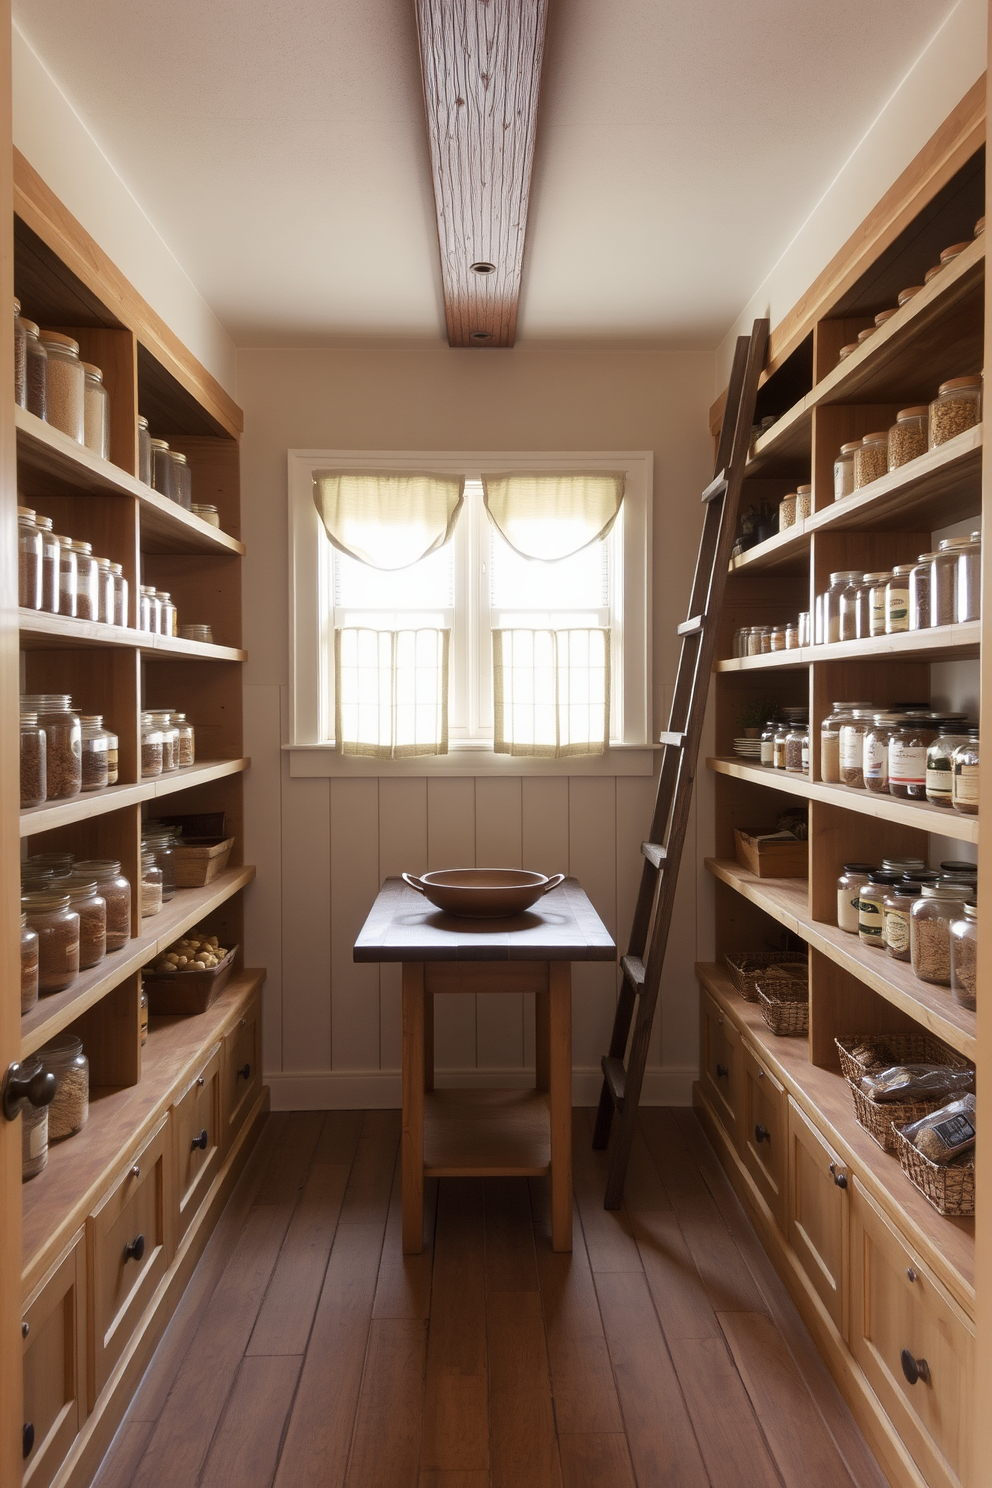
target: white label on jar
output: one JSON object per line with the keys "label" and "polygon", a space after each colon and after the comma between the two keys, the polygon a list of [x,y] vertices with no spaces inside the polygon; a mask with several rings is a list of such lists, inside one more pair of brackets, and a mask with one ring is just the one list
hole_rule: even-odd
{"label": "white label on jar", "polygon": [[864,731],[844,725],[841,730],[840,737],[840,763],[842,769],[862,769],[863,751]]}
{"label": "white label on jar", "polygon": [[876,940],[881,944],[882,936],[882,906],[877,900],[861,898],[859,902],[859,932],[862,937],[871,940]]}
{"label": "white label on jar", "polygon": [[38,1158],[44,1151],[48,1144],[48,1117],[46,1112],[43,1118],[37,1121],[35,1125],[30,1129],[28,1144],[30,1158]]}
{"label": "white label on jar", "polygon": [[760,764],[767,766],[773,766],[774,762],[774,740],[769,739],[761,741],[761,747]]}
{"label": "white label on jar", "polygon": [[886,633],[898,633],[908,629],[909,599],[909,593],[908,588],[897,588],[889,587],[887,591],[886,608]]}
{"label": "white label on jar", "polygon": [[886,593],[885,586],[871,589],[869,599],[869,612],[870,634],[874,636],[884,634],[886,622]]}
{"label": "white label on jar", "polygon": [[809,765],[809,741],[808,736],[803,738],[801,749],[801,754],[802,768],[803,772],[808,773]]}
{"label": "white label on jar", "polygon": [[838,927],[849,933],[857,933],[860,897],[858,892],[847,888],[838,889]]}
{"label": "white label on jar", "polygon": [[884,736],[871,735],[865,737],[863,752],[863,771],[866,781],[870,780],[882,784],[886,783],[888,768],[888,739]]}
{"label": "white label on jar", "polygon": [[979,765],[958,765],[955,769],[953,780],[953,798],[955,802],[978,803],[979,799]]}
{"label": "white label on jar", "polygon": [[952,775],[949,761],[944,760],[939,765],[928,764],[926,772],[926,793],[928,798],[932,800],[950,800],[952,793]]}
{"label": "white label on jar", "polygon": [[889,747],[889,784],[908,785],[924,785],[926,778],[926,744],[910,745],[893,739]]}
{"label": "white label on jar", "polygon": [[884,914],[884,943],[898,953],[908,949],[910,944],[910,933],[909,914],[904,911],[885,909]]}

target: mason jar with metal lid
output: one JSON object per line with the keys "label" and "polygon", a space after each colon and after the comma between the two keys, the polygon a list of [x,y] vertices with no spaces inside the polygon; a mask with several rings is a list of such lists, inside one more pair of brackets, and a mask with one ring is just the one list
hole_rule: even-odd
{"label": "mason jar with metal lid", "polygon": [[888,756],[889,740],[893,729],[901,726],[904,721],[902,714],[886,713],[874,713],[871,724],[865,732],[863,747],[863,771],[865,788],[878,794],[888,794]]}
{"label": "mason jar with metal lid", "polygon": [[152,460],[152,486],[158,493],[171,500],[175,500],[174,473],[174,465],[170,457],[169,445],[166,441],[154,438],[150,440]]}
{"label": "mason jar with metal lid", "polygon": [[44,328],[40,333],[40,340],[46,350],[46,418],[48,423],[57,428],[81,445],[85,444],[85,373],[79,357],[79,344],[69,336]]}
{"label": "mason jar with metal lid", "polygon": [[978,925],[976,904],[966,902],[963,906],[963,918],[951,920],[950,931],[951,971],[951,987],[958,1005],[976,1010]]}
{"label": "mason jar with metal lid", "polygon": [[895,634],[904,632],[909,630],[909,577],[913,568],[913,564],[900,564],[894,566],[892,573],[886,584],[886,613],[885,634]]}
{"label": "mason jar with metal lid", "polygon": [[101,962],[106,954],[107,906],[94,878],[81,874],[77,871],[61,882],[69,896],[70,906],[79,915],[79,970],[89,969]]}
{"label": "mason jar with metal lid", "polygon": [[911,912],[911,959],[914,973],[922,980],[938,985],[950,986],[950,922],[959,916],[961,905],[972,897],[973,890],[967,885],[923,884],[922,897],[913,904]]}
{"label": "mason jar with metal lid", "polygon": [[49,801],[70,799],[81,792],[81,728],[79,716],[72,709],[70,695],[62,694],[23,695],[22,707],[37,714],[38,722],[46,733],[46,767],[47,797]]}
{"label": "mason jar with metal lid", "polygon": [[39,992],[43,995],[64,991],[76,980],[79,972],[79,916],[70,906],[70,895],[66,892],[45,888],[22,893],[21,908],[28,926],[37,932],[39,943]]}
{"label": "mason jar with metal lid", "polygon": [[942,720],[938,724],[937,738],[928,746],[926,765],[926,799],[932,805],[948,808],[952,807],[953,779],[953,754],[958,745],[968,742],[968,731],[962,728],[960,721]]}
{"label": "mason jar with metal lid", "polygon": [[869,588],[869,636],[874,637],[885,634],[886,616],[886,590],[888,581],[891,576],[891,570],[867,572],[863,577]]}
{"label": "mason jar with metal lid", "polygon": [[59,601],[58,614],[64,617],[77,617],[77,587],[78,583],[77,558],[71,538],[63,535],[56,535],[59,546]]}
{"label": "mason jar with metal lid", "polygon": [[956,584],[958,551],[970,544],[970,537],[942,538],[931,566],[931,626],[954,624],[956,616]]}
{"label": "mason jar with metal lid", "polygon": [[855,489],[861,489],[887,473],[888,467],[888,430],[883,430],[866,434],[854,454],[854,475]]}
{"label": "mason jar with metal lid", "polygon": [[82,366],[84,374],[84,443],[88,449],[102,459],[110,459],[110,413],[108,392],[103,382],[103,374],[101,369],[92,364],[84,362]]}
{"label": "mason jar with metal lid", "polygon": [[981,615],[981,532],[972,532],[969,542],[958,548],[955,581],[955,606],[957,623],[963,623],[980,620]]}
{"label": "mason jar with metal lid", "polygon": [[853,709],[851,717],[842,724],[840,730],[839,753],[840,783],[853,788],[864,788],[863,760],[864,756],[864,739],[868,728],[873,720],[873,709]]}
{"label": "mason jar with metal lid", "polygon": [[936,730],[932,720],[917,718],[908,720],[893,728],[889,741],[889,794],[902,799],[926,800],[927,750],[936,737]]}
{"label": "mason jar with metal lid", "polygon": [[929,413],[927,405],[916,405],[897,412],[896,423],[889,429],[887,451],[889,472],[899,468],[927,451],[928,445],[928,421]]}
{"label": "mason jar with metal lid", "polygon": [[88,621],[97,621],[99,612],[99,571],[97,559],[93,555],[92,544],[84,541],[73,541],[70,547],[76,558],[77,577],[76,617]]}
{"label": "mason jar with metal lid", "polygon": [[877,865],[864,862],[852,862],[844,864],[844,869],[837,882],[837,919],[838,927],[850,934],[858,934],[858,928],[860,893],[862,886],[868,882],[868,875],[875,870]]}
{"label": "mason jar with metal lid", "polygon": [[883,899],[883,942],[886,953],[893,959],[908,962],[911,958],[911,937],[910,920],[913,903],[922,895],[922,883],[904,879],[893,886]]}
{"label": "mason jar with metal lid", "polygon": [[18,605],[35,611],[42,609],[42,575],[43,547],[42,536],[36,524],[36,514],[33,509],[18,505],[17,510],[18,554]]}
{"label": "mason jar with metal lid", "polygon": [[899,875],[876,870],[869,873],[867,882],[860,888],[858,919],[858,934],[862,943],[874,949],[884,950],[883,930],[884,920],[883,910],[885,897],[899,881]]}
{"label": "mason jar with metal lid", "polygon": [[106,906],[106,951],[111,953],[121,949],[131,937],[131,888],[129,880],[121,873],[121,865],[118,860],[104,859],[90,859],[75,862],[75,870],[80,876],[94,880]]}
{"label": "mason jar with metal lid", "polygon": [[967,740],[955,747],[952,758],[952,808],[961,814],[975,816],[979,815],[979,786],[980,730],[969,730]]}
{"label": "mason jar with metal lid", "polygon": [[137,420],[138,439],[138,479],[146,485],[151,486],[152,482],[152,461],[151,440],[148,419],[140,414]]}
{"label": "mason jar with metal lid", "polygon": [[830,586],[825,595],[824,640],[828,643],[838,642],[841,638],[841,605],[842,597],[852,584],[856,585],[862,577],[860,571],[839,571],[830,574]]}
{"label": "mason jar with metal lid", "polygon": [[930,404],[929,411],[930,448],[934,449],[968,429],[977,425],[981,419],[982,377],[978,375],[953,378],[940,385],[937,398]]}
{"label": "mason jar with metal lid", "polygon": [[909,578],[909,630],[918,630],[931,627],[931,582],[932,566],[936,553],[930,552],[921,554],[916,564],[911,566]]}
{"label": "mason jar with metal lid", "polygon": [[41,537],[42,547],[42,608],[46,613],[59,614],[59,587],[60,547],[59,538],[53,533],[52,518],[36,515],[35,523]]}
{"label": "mason jar with metal lid", "polygon": [[191,471],[185,454],[174,450],[170,450],[170,457],[173,463],[173,483],[175,494],[174,499],[187,511],[191,510],[192,504],[192,488]]}
{"label": "mason jar with metal lid", "polygon": [[834,499],[839,500],[851,494],[855,490],[854,479],[854,454],[860,446],[861,440],[841,444],[839,453],[835,460],[833,468],[834,480]]}

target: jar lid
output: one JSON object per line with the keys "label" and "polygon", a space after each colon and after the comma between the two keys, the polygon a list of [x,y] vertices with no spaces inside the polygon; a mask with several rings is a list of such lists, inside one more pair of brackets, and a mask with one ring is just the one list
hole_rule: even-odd
{"label": "jar lid", "polygon": [[940,869],[947,873],[962,872],[968,872],[973,874],[977,872],[977,864],[968,860],[942,860],[939,865]]}
{"label": "jar lid", "polygon": [[974,227],[974,236],[976,237],[982,234],[985,229],[985,215],[979,218]]}
{"label": "jar lid", "polygon": [[851,862],[843,864],[844,872],[863,872],[868,873],[876,870],[876,865],[868,862]]}
{"label": "jar lid", "polygon": [[102,721],[103,715],[80,715],[80,724],[88,726],[98,726],[102,725]]}
{"label": "jar lid", "polygon": [[67,1031],[57,1036],[41,1047],[38,1051],[45,1064],[52,1060],[57,1063],[72,1062],[81,1056],[83,1047],[79,1037]]}
{"label": "jar lid", "polygon": [[68,908],[70,901],[70,894],[57,892],[47,889],[39,889],[21,893],[21,904],[26,907],[28,913],[33,909],[61,909]]}
{"label": "jar lid", "polygon": [[861,576],[860,572],[856,571],[838,571],[830,574],[830,582],[831,586],[850,583],[850,582],[860,580]]}
{"label": "jar lid", "polygon": [[39,328],[38,324],[22,316],[22,324],[29,335],[36,338],[39,337]]}
{"label": "jar lid", "polygon": [[924,284],[928,285],[937,274],[939,274],[944,266],[943,264],[939,263],[930,268],[926,273],[924,277]]}
{"label": "jar lid", "polygon": [[23,723],[37,725],[37,713],[33,710],[27,710],[22,706],[19,711],[20,722]]}
{"label": "jar lid", "polygon": [[929,564],[937,555],[936,551],[927,553],[920,554],[916,564],[926,563]]}
{"label": "jar lid", "polygon": [[945,264],[952,259],[957,256],[969,246],[969,242],[965,241],[950,246],[941,251],[940,258],[941,264]]}
{"label": "jar lid", "polygon": [[845,359],[858,349],[858,341],[842,346],[839,353],[839,362]]}
{"label": "jar lid", "polygon": [[954,537],[950,538],[941,539],[939,543],[939,552],[944,552],[968,545],[971,541],[971,537]]}
{"label": "jar lid", "polygon": [[176,463],[187,464],[187,456],[179,451],[170,450],[171,457]]}
{"label": "jar lid", "polygon": [[925,869],[914,869],[911,874],[903,875],[911,878],[914,882],[917,881],[922,884],[928,882],[936,882],[940,876],[935,870]]}
{"label": "jar lid", "polygon": [[964,899],[970,895],[972,887],[963,883],[946,883],[942,882],[937,884],[924,883],[922,887],[922,897],[927,898]]}
{"label": "jar lid", "polygon": [[897,857],[885,856],[882,861],[884,869],[891,870],[895,868],[904,869],[924,869],[926,865],[922,858],[910,857]]}
{"label": "jar lid", "polygon": [[899,564],[894,566],[892,573],[892,577],[905,576],[911,573],[915,564]]}
{"label": "jar lid", "polygon": [[856,709],[869,709],[874,706],[870,700],[858,700],[849,702],[835,702],[831,704],[834,711],[848,711]]}
{"label": "jar lid", "polygon": [[70,544],[72,551],[88,556],[92,555],[92,544],[85,541],[72,540]]}
{"label": "jar lid", "polygon": [[921,897],[922,891],[922,885],[917,881],[908,881],[904,879],[893,886],[892,898],[917,898]]}
{"label": "jar lid", "polygon": [[170,593],[166,591],[152,591],[158,599],[164,603],[170,601]]}
{"label": "jar lid", "polygon": [[78,356],[79,350],[79,343],[67,335],[46,329],[40,331],[40,338],[42,342],[49,343],[66,348],[73,356]]}
{"label": "jar lid", "polygon": [[891,317],[897,313],[897,308],[890,308],[876,315],[875,320],[875,326],[879,327],[888,321]]}
{"label": "jar lid", "polygon": [[869,873],[869,881],[873,884],[880,884],[893,886],[900,882],[900,876],[896,873],[886,871],[874,870]]}
{"label": "jar lid", "polygon": [[169,447],[168,442],[160,439],[152,438],[150,441],[151,447],[161,449],[168,451]]}
{"label": "jar lid", "polygon": [[205,503],[194,503],[191,509],[195,512],[217,512],[218,508],[215,504]]}
{"label": "jar lid", "polygon": [[901,410],[897,414],[897,422],[910,418],[925,416],[928,414],[928,405],[918,405]]}
{"label": "jar lid", "polygon": [[[50,694],[30,695],[24,694],[21,699],[24,704],[34,708],[39,712],[54,710],[68,709],[71,704],[71,695],[65,694]],[[57,854],[34,857],[29,861],[72,861],[72,854]]]}
{"label": "jar lid", "polygon": [[141,428],[148,429],[149,425],[147,417],[139,414],[137,419],[138,427]]}
{"label": "jar lid", "polygon": [[51,532],[53,526],[52,519],[46,516],[36,515],[35,521],[36,525],[39,529],[47,532]]}
{"label": "jar lid", "polygon": [[853,709],[853,719],[856,721],[870,720],[873,716],[873,711],[870,707],[866,709]]}
{"label": "jar lid", "polygon": [[906,287],[898,293],[898,306],[901,307],[923,289],[923,285]]}
{"label": "jar lid", "polygon": [[862,446],[877,442],[887,441],[888,437],[888,430],[869,433],[863,436],[862,442]]}
{"label": "jar lid", "polygon": [[114,562],[110,562],[109,565],[110,570],[115,576],[123,574],[123,568],[122,564]]}
{"label": "jar lid", "polygon": [[873,714],[873,723],[877,725],[896,723],[901,721],[901,715],[897,714],[880,712]]}
{"label": "jar lid", "polygon": [[97,892],[97,883],[95,879],[82,875],[73,874],[64,880],[60,880],[60,885],[64,884],[69,894],[70,902],[74,903],[94,896]]}
{"label": "jar lid", "polygon": [[841,455],[848,454],[852,454],[861,447],[861,439],[843,444],[840,449]]}
{"label": "jar lid", "polygon": [[797,485],[796,492],[798,494],[810,494],[812,490],[812,484],[801,484]]}
{"label": "jar lid", "polygon": [[862,330],[857,337],[857,344],[860,345],[875,332],[875,326],[873,325]]}
{"label": "jar lid", "polygon": [[31,855],[25,860],[27,864],[48,865],[71,865],[74,860],[72,853],[64,852],[62,853],[40,853]]}
{"label": "jar lid", "polygon": [[119,876],[121,868],[120,860],[100,859],[92,859],[90,860],[80,860],[74,865],[78,870],[92,876],[98,881],[102,879]]}
{"label": "jar lid", "polygon": [[978,913],[978,908],[976,904],[966,902],[964,906],[964,914],[967,921],[977,921]]}
{"label": "jar lid", "polygon": [[796,492],[785,494],[781,499],[780,506],[785,504],[787,502],[791,502],[795,503],[797,496]]}
{"label": "jar lid", "polygon": [[17,512],[18,518],[24,518],[34,521],[36,514],[35,510],[25,506],[17,505]]}
{"label": "jar lid", "polygon": [[111,567],[110,560],[106,558],[97,558],[98,567],[103,570],[111,571]]}
{"label": "jar lid", "polygon": [[953,391],[976,388],[980,388],[982,383],[982,377],[978,375],[969,375],[948,380],[940,385],[938,389],[938,395]]}
{"label": "jar lid", "polygon": [[141,585],[139,587],[139,592],[144,595],[150,595],[154,596],[156,592],[153,586]]}
{"label": "jar lid", "polygon": [[874,584],[888,579],[891,575],[891,569],[884,571],[876,571],[863,574],[863,581]]}
{"label": "jar lid", "polygon": [[82,362],[84,372],[95,380],[102,382],[102,369],[90,363]]}

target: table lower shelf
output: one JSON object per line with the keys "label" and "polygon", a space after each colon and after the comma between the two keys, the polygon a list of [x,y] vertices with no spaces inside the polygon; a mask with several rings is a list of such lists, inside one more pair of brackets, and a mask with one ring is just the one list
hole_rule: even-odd
{"label": "table lower shelf", "polygon": [[547,1092],[531,1089],[451,1089],[425,1093],[424,1102],[424,1175],[441,1177],[488,1176],[540,1176],[548,1173],[551,1165],[550,1104]]}

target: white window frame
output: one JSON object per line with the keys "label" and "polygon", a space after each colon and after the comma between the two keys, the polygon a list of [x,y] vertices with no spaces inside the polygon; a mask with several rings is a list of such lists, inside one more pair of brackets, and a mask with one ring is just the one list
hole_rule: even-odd
{"label": "white window frame", "polygon": [[[651,572],[653,456],[649,451],[486,452],[374,451],[295,449],[288,451],[290,697],[288,750],[293,777],[340,775],[508,775],[651,774],[653,767],[651,673]],[[460,636],[452,635],[452,673],[460,646],[468,647],[469,725],[477,734],[488,720],[489,738],[467,737],[452,725],[449,729],[449,754],[393,761],[340,756],[322,729],[325,720],[333,721],[333,698],[329,692],[331,669],[323,660],[333,655],[331,608],[324,598],[330,593],[331,552],[311,495],[314,469],[400,471],[424,469],[479,479],[482,471],[625,470],[626,486],[619,532],[623,555],[622,571],[611,574],[614,666],[610,745],[605,755],[556,760],[494,754],[492,749],[491,702],[485,695],[486,678],[491,688],[491,638],[484,624],[479,594],[490,525],[484,512],[463,511],[452,541],[461,549],[461,563],[456,558],[456,607],[465,617]]]}

